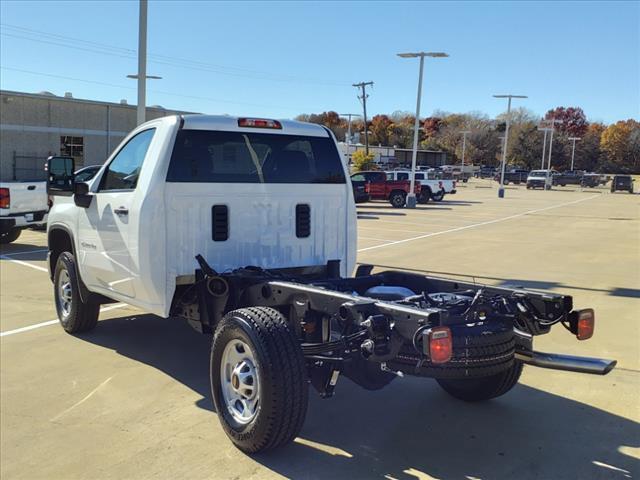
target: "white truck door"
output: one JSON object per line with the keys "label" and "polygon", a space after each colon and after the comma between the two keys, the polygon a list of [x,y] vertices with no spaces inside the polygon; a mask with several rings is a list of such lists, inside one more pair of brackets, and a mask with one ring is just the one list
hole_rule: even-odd
{"label": "white truck door", "polygon": [[127,142],[112,159],[101,178],[96,192],[89,207],[80,213],[78,228],[78,249],[80,256],[79,260],[83,281],[93,290],[103,291],[107,295],[112,292],[131,297],[135,296],[134,283],[139,274],[133,256],[137,255],[137,239],[131,239],[131,228],[138,220],[138,213],[134,205],[138,177],[146,154],[156,129],[151,128],[138,133]]}

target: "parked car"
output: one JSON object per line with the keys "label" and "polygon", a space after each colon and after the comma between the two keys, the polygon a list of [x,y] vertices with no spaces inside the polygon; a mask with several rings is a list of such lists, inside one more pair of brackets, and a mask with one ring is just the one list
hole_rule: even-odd
{"label": "parked car", "polygon": [[[333,135],[322,126],[297,122],[224,116],[174,115],[145,122],[126,136],[91,183],[75,182],[73,157],[49,158],[48,192],[56,197],[49,215],[48,256],[56,311],[63,329],[73,335],[99,328],[100,303],[123,302],[160,317],[185,320],[199,332],[213,335],[207,369],[216,415],[231,442],[248,454],[284,446],[295,439],[304,424],[310,386],[324,398],[331,397],[342,375],[369,391],[382,388],[403,375],[432,378],[451,396],[466,401],[482,401],[504,395],[518,383],[524,365],[604,375],[614,368],[616,361],[535,352],[533,339],[561,324],[581,341],[592,337],[596,318],[592,309],[574,309],[572,296],[464,282],[397,270],[372,274],[372,265],[360,265],[356,272],[357,220],[348,178]],[[384,184],[387,177],[374,180],[371,185]],[[358,416],[360,406],[352,404],[353,414]],[[127,335],[124,323],[120,335]]]}
{"label": "parked car", "polygon": [[557,172],[553,177],[553,185],[558,185],[563,187],[567,185],[582,185],[584,175],[584,171],[577,171],[573,171]]}
{"label": "parked car", "polygon": [[[355,181],[357,184],[366,183],[369,189],[369,200],[382,200],[387,201],[395,208],[401,208],[405,206],[407,194],[410,190],[410,182],[405,180],[394,180],[382,171],[364,171],[351,175],[352,185]],[[420,198],[421,188],[420,184],[416,182],[414,189],[417,198]]]}
{"label": "parked car", "polygon": [[633,185],[634,179],[629,175],[614,175],[611,186],[611,193],[618,191],[626,191],[632,194],[633,192]]}
{"label": "parked car", "polygon": [[23,229],[40,226],[46,223],[46,217],[48,209],[48,200],[46,190],[46,181],[14,181],[12,182],[0,182],[0,244],[8,244],[18,239]]}
{"label": "parked car", "polygon": [[541,188],[546,190],[550,189],[553,183],[552,177],[555,172],[547,170],[532,170],[527,177],[526,184],[526,188],[529,189]]}
{"label": "parked car", "polygon": [[[510,183],[518,184],[526,182],[529,172],[528,170],[522,169],[506,169],[504,176],[504,184],[507,185]],[[501,179],[501,171],[498,169],[494,178],[499,183]]]}
{"label": "parked car", "polygon": [[476,178],[494,178],[497,172],[497,171],[496,167],[482,165],[480,168],[475,174]]}
{"label": "parked car", "polygon": [[369,189],[369,185],[364,176],[362,175],[358,176],[357,174],[351,177],[351,179],[354,199],[355,203],[364,203],[370,201]]}
{"label": "parked car", "polygon": [[[438,202],[443,200],[446,194],[456,194],[456,181],[449,179],[436,179],[440,176],[431,169],[426,171],[416,171],[415,176],[415,181],[421,185],[421,192],[417,199],[418,203],[424,204],[431,200]],[[388,180],[410,180],[411,171],[407,170],[395,170],[386,172]]]}
{"label": "parked car", "polygon": [[583,176],[581,186],[584,187],[594,188],[600,185],[601,183],[601,175],[594,173],[585,173]]}

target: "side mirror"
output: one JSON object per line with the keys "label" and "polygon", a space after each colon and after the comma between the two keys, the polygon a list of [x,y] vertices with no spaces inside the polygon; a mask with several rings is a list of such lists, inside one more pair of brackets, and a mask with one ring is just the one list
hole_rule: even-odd
{"label": "side mirror", "polygon": [[74,185],[74,194],[81,195],[88,195],[89,193],[89,184],[85,182],[75,182]]}
{"label": "side mirror", "polygon": [[70,196],[74,194],[74,180],[75,162],[72,157],[51,156],[47,160],[47,192],[49,195]]}

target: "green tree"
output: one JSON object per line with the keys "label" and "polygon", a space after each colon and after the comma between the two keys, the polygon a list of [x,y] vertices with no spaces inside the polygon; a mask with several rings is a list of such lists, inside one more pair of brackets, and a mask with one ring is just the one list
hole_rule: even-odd
{"label": "green tree", "polygon": [[352,154],[352,163],[354,171],[365,171],[375,169],[376,165],[374,161],[374,155],[371,153],[367,155],[364,150],[358,150]]}

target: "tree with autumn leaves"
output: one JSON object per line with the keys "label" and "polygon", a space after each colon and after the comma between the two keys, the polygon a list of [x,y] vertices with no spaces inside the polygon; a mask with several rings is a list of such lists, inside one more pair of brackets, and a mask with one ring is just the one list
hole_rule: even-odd
{"label": "tree with autumn leaves", "polygon": [[[632,119],[617,122],[608,126],[597,122],[590,123],[580,107],[558,107],[547,111],[542,120],[534,112],[522,107],[512,110],[507,156],[509,164],[533,169],[541,167],[544,135],[537,126],[548,124],[550,120],[561,120],[555,124],[551,164],[554,169],[563,170],[570,168],[572,146],[571,137],[578,137],[575,150],[575,168],[592,171],[640,173],[640,123]],[[422,149],[446,151],[449,155],[449,163],[460,163],[462,152],[462,130],[468,130],[465,163],[498,165],[501,154],[504,131],[505,113],[492,120],[480,112],[457,114],[436,111],[433,116],[423,119],[419,133],[419,144]],[[389,115],[383,114],[375,115],[368,121],[369,139],[370,145],[394,146],[398,148],[412,148],[415,116],[410,113],[398,111]],[[338,140],[344,140],[347,130],[347,120],[341,117],[334,110],[317,114],[301,114],[295,119],[324,125],[333,131]],[[363,132],[365,127],[361,118],[352,122],[352,132]],[[548,154],[548,137],[545,158]]]}

